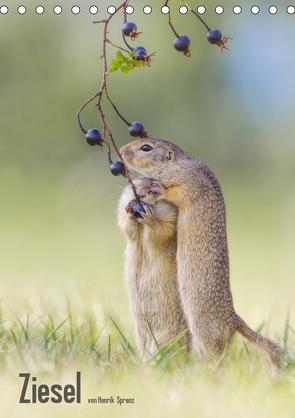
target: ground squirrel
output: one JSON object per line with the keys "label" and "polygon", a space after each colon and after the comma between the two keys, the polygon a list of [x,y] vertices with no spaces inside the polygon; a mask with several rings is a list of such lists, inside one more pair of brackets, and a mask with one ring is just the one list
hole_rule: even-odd
{"label": "ground squirrel", "polygon": [[144,175],[152,177],[159,182],[154,182],[154,190],[160,190],[163,196],[159,198],[173,203],[178,209],[177,234],[177,260],[178,282],[183,308],[189,323],[193,339],[194,349],[199,350],[206,356],[207,347],[214,355],[221,355],[223,347],[227,348],[236,330],[250,341],[261,347],[272,364],[279,365],[282,358],[282,350],[277,344],[254,332],[236,313],[234,309],[229,280],[229,262],[226,229],[225,207],[222,192],[216,177],[207,165],[183,151],[174,144],[169,142],[152,138],[144,138],[133,141],[122,147],[120,151],[126,164]]}
{"label": "ground squirrel", "polygon": [[[135,187],[146,214],[142,211],[133,213],[134,194],[130,184],[125,188],[119,203],[119,225],[128,240],[125,252],[125,278],[130,300],[131,311],[135,321],[135,330],[138,349],[142,354],[145,340],[145,348],[150,354],[154,354],[158,351],[155,342],[147,324],[146,318],[160,347],[164,346],[177,336],[188,327],[181,303],[178,289],[176,263],[176,236],[177,208],[172,204],[163,200],[156,203],[161,191],[157,189],[151,192],[151,184],[155,179],[142,177],[134,180]],[[189,351],[190,345],[190,336],[188,331],[179,341],[180,345]]]}

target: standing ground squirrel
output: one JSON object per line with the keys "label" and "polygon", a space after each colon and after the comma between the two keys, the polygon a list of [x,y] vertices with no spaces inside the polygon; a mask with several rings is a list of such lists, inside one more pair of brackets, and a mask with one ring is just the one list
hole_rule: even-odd
{"label": "standing ground squirrel", "polygon": [[240,333],[250,341],[261,347],[272,364],[279,365],[282,358],[282,349],[275,343],[254,332],[236,313],[234,309],[229,280],[229,263],[224,199],[218,181],[208,166],[199,160],[191,156],[170,142],[151,138],[145,138],[136,140],[122,147],[120,151],[126,164],[141,173],[157,180],[154,184],[154,189],[162,193],[161,199],[173,203],[178,209],[177,234],[177,270],[179,290],[184,311],[188,320],[193,338],[194,349],[199,349],[206,357],[206,346],[213,354],[221,355],[224,344],[228,347],[236,331]]}
{"label": "standing ground squirrel", "polygon": [[[145,211],[133,213],[132,204],[135,203],[133,190],[129,184],[125,189],[119,203],[119,225],[128,240],[125,252],[125,278],[130,300],[131,309],[135,322],[136,339],[139,351],[143,352],[145,340],[145,347],[149,353],[153,354],[157,353],[157,348],[147,324],[147,319],[160,348],[164,346],[186,329],[188,325],[181,305],[177,279],[176,254],[177,245],[176,238],[177,208],[172,204],[164,200],[156,201],[161,194],[159,188],[151,192],[154,179],[142,177],[134,180],[135,188]],[[188,331],[180,340],[180,345],[185,347],[189,352],[190,344],[190,336]]]}

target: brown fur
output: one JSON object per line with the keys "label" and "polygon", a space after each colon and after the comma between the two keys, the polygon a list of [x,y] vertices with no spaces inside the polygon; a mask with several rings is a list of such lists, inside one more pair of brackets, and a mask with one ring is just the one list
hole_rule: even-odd
{"label": "brown fur", "polygon": [[[193,338],[194,348],[199,350],[206,356],[206,347],[215,355],[221,355],[225,335],[225,348],[229,345],[237,330],[250,341],[254,342],[263,349],[271,362],[276,365],[280,363],[282,356],[282,351],[278,345],[252,331],[247,325],[236,313],[234,309],[229,279],[229,263],[224,199],[218,181],[208,166],[199,160],[191,156],[170,142],[151,138],[136,140],[124,146],[121,150],[122,155],[126,163],[132,168],[145,175],[153,177],[162,183],[155,182],[156,189],[160,188],[165,200],[174,204],[178,209],[177,236],[177,258],[178,280],[180,294],[185,313],[188,319]],[[151,146],[153,150],[146,152],[140,149],[145,144]]]}
{"label": "brown fur", "polygon": [[[136,337],[138,349],[142,353],[144,346],[144,340],[146,339],[145,347],[149,353],[155,354],[157,350],[156,345],[147,324],[146,318],[160,347],[163,347],[188,327],[180,301],[177,281],[176,258],[176,235],[177,209],[172,203],[162,201],[156,202],[160,194],[157,190],[150,192],[151,184],[154,180],[149,178],[138,178],[133,181],[146,213],[142,213],[143,218],[137,218],[131,213],[127,214],[129,202],[135,197],[129,184],[125,189],[119,203],[119,225],[128,240],[125,252],[125,278],[130,300],[131,309],[135,322]],[[190,342],[189,331],[180,340],[180,345],[189,350]]]}

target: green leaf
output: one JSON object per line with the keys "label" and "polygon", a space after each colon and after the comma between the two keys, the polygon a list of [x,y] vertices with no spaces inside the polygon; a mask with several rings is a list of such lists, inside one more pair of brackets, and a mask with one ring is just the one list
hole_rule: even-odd
{"label": "green leaf", "polygon": [[143,65],[143,61],[141,61],[131,60],[131,61],[135,66],[140,67]]}
{"label": "green leaf", "polygon": [[130,54],[129,52],[129,57],[133,57],[137,55],[137,53],[135,52],[131,52]]}
{"label": "green leaf", "polygon": [[114,70],[117,70],[121,67],[122,63],[117,60],[111,60],[111,68],[114,68]]}
{"label": "green leaf", "polygon": [[130,66],[126,65],[121,67],[121,72],[124,73],[128,73],[134,69]]}
{"label": "green leaf", "polygon": [[126,63],[128,62],[128,58],[123,55],[121,51],[122,50],[118,50],[116,54],[117,58],[117,61],[120,63]]}

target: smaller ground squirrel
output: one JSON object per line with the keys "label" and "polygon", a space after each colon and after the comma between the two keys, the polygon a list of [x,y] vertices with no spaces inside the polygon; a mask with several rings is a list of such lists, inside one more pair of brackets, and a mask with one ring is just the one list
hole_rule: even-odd
{"label": "smaller ground squirrel", "polygon": [[223,349],[228,347],[236,331],[240,333],[250,341],[261,347],[272,364],[278,366],[282,359],[282,349],[275,343],[251,330],[248,326],[236,313],[234,309],[229,279],[229,263],[226,228],[225,206],[221,189],[217,180],[210,168],[201,161],[191,156],[172,143],[154,138],[144,138],[133,141],[122,147],[120,151],[126,164],[141,173],[157,180],[154,184],[154,189],[163,195],[158,198],[176,205],[178,210],[177,231],[177,277],[182,305],[192,333],[194,349],[200,350],[205,357],[208,349],[215,355],[221,355]]}
{"label": "smaller ground squirrel", "polygon": [[[161,349],[168,343],[188,327],[181,303],[178,289],[176,263],[176,235],[177,209],[172,203],[162,201],[156,202],[159,196],[159,190],[151,191],[153,179],[142,177],[134,180],[135,188],[145,211],[136,212],[137,217],[133,215],[132,207],[135,202],[132,188],[129,184],[123,192],[119,204],[119,225],[127,239],[125,254],[125,278],[128,291],[132,314],[135,321],[135,330],[138,349],[142,354],[145,340],[145,349],[151,354],[155,354],[158,350],[147,324],[146,318]],[[189,331],[179,340],[180,346],[189,351],[190,345]],[[145,355],[145,359],[149,358]]]}

